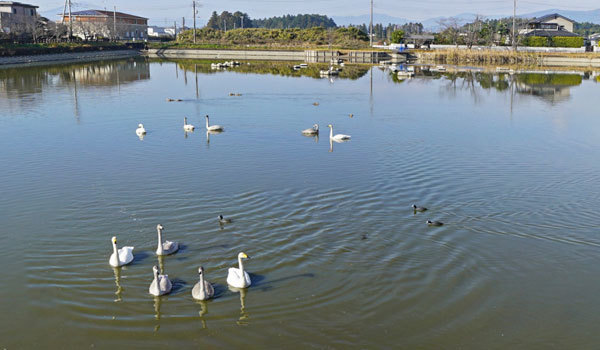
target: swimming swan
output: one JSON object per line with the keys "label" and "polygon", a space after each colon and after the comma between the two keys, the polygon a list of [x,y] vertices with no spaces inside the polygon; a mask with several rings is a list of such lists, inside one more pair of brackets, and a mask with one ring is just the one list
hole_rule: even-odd
{"label": "swimming swan", "polygon": [[195,127],[192,125],[187,123],[187,117],[184,117],[184,122],[183,129],[186,131],[194,131]]}
{"label": "swimming swan", "polygon": [[160,224],[157,225],[158,239],[158,246],[156,252],[157,255],[169,255],[174,253],[178,251],[179,247],[179,243],[166,240],[162,243],[162,234],[163,226]]}
{"label": "swimming swan", "polygon": [[204,269],[201,265],[198,270],[199,276],[199,282],[195,284],[192,290],[192,295],[194,299],[199,300],[208,300],[214,296],[214,289],[211,283],[204,279]]}
{"label": "swimming swan", "polygon": [[145,135],[146,133],[146,131],[143,125],[143,124],[139,123],[141,124],[138,124],[138,128],[136,130],[136,134],[139,136]]}
{"label": "swimming swan", "polygon": [[224,129],[223,127],[219,125],[215,125],[209,126],[209,116],[207,115],[205,116],[206,120],[206,130],[209,131],[223,131]]}
{"label": "swimming swan", "polygon": [[163,275],[158,273],[158,268],[155,266],[153,266],[153,274],[154,278],[149,288],[149,293],[155,296],[159,296],[170,293],[172,288],[172,284],[167,275]]}
{"label": "swimming swan", "polygon": [[248,259],[249,257],[243,252],[238,253],[238,260],[239,268],[235,268],[233,267],[229,268],[228,272],[227,283],[233,287],[240,288],[246,288],[251,285],[251,280],[249,275],[244,269],[242,259]]}
{"label": "swimming swan", "polygon": [[338,134],[334,136],[333,133],[333,127],[330,123],[328,126],[330,129],[330,140],[332,140],[336,142],[340,142],[347,141],[351,139],[351,137],[350,135]]}
{"label": "swimming swan", "polygon": [[312,128],[309,128],[302,131],[302,134],[307,135],[317,135],[319,132],[319,126],[318,124],[314,124]]}
{"label": "swimming swan", "polygon": [[121,266],[126,265],[132,262],[134,257],[132,253],[134,247],[128,246],[122,247],[121,249],[117,249],[117,241],[116,237],[112,237],[113,252],[109,259],[109,264],[113,267],[117,267]]}

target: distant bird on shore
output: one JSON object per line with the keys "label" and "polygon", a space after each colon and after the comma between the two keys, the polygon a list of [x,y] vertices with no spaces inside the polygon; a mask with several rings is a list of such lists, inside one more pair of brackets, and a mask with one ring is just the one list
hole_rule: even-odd
{"label": "distant bird on shore", "polygon": [[313,105],[315,106],[319,106],[319,102],[314,102]]}
{"label": "distant bird on shore", "polygon": [[307,135],[317,135],[319,132],[319,126],[318,124],[314,124],[312,128],[309,128],[302,131],[302,134]]}
{"label": "distant bird on shore", "polygon": [[194,131],[195,128],[194,125],[190,124],[187,123],[187,117],[184,117],[184,122],[183,129],[186,131]]}
{"label": "distant bird on shore", "polygon": [[414,204],[413,203],[412,208],[413,208],[415,212],[423,212],[428,210],[428,209],[424,207],[420,207]]}
{"label": "distant bird on shore", "polygon": [[353,118],[354,115],[351,113],[349,115],[350,118]]}
{"label": "distant bird on shore", "polygon": [[427,225],[432,226],[440,226],[445,225],[441,222],[437,221],[426,220],[428,221],[426,221]]}
{"label": "distant bird on shore", "polygon": [[166,101],[169,102],[180,102],[184,100],[180,99],[177,99],[167,98]]}

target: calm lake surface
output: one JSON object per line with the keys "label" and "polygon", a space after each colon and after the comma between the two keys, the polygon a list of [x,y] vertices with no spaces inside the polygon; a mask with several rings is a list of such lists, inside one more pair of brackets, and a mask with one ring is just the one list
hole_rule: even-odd
{"label": "calm lake surface", "polygon": [[[315,69],[293,72],[289,63],[254,63],[227,71],[212,72],[206,62],[161,62],[141,59],[0,70],[0,195],[0,218],[3,246],[0,291],[0,348],[16,349],[209,347],[277,348],[534,349],[587,349],[599,346],[600,283],[600,128],[598,72],[498,74],[473,71],[436,73],[420,71],[414,79],[402,81],[379,67],[352,66],[337,79],[319,79]],[[252,274],[253,286],[241,292],[229,290],[225,276],[241,250],[252,257],[245,266]],[[216,287],[217,299],[196,303],[190,295],[200,264]],[[175,283],[173,294],[156,299],[148,294],[153,265],[159,265]],[[135,263],[116,270],[108,265],[113,234],[122,245],[134,245]],[[184,245],[179,253],[159,259],[155,256],[157,223],[164,225],[164,237]],[[327,126],[331,122],[335,132],[352,135],[352,141],[330,145]],[[203,115],[226,128],[225,133],[206,136]],[[317,122],[321,127],[320,139],[301,136],[300,131]],[[185,135],[182,128],[184,115],[198,130]],[[139,122],[149,131],[142,141],[134,134]],[[221,213],[235,222],[221,227],[216,218]],[[410,207],[414,202],[430,209],[415,215]],[[427,227],[427,219],[444,221],[443,227]],[[166,102],[165,98],[182,98],[183,102]]]}

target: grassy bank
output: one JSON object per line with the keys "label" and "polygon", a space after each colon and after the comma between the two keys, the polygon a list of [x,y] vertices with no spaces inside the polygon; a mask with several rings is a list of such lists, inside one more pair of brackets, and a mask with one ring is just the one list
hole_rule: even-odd
{"label": "grassy bank", "polygon": [[64,53],[85,52],[109,50],[139,49],[143,47],[143,43],[138,43],[134,44],[130,43],[100,42],[102,43],[64,43],[42,44],[4,44],[0,45],[0,57],[25,56],[31,55],[52,54]]}
{"label": "grassy bank", "polygon": [[524,52],[484,50],[446,49],[448,50],[417,51],[416,53],[421,60],[425,60],[453,64],[466,64],[470,63],[483,64],[500,64],[505,65],[516,64],[535,65],[539,63],[541,58],[548,57],[585,58],[596,58],[600,57],[599,53],[554,53],[532,52]]}
{"label": "grassy bank", "polygon": [[291,50],[298,49],[317,48],[328,49],[331,45],[331,49],[368,49],[368,37],[356,28],[347,28],[327,29],[319,27],[307,29],[270,29],[260,28],[236,29],[225,31],[208,28],[197,30],[196,35],[196,44],[193,44],[193,30],[188,30],[178,35],[177,42],[168,45],[173,48],[204,48],[227,49],[286,49]]}

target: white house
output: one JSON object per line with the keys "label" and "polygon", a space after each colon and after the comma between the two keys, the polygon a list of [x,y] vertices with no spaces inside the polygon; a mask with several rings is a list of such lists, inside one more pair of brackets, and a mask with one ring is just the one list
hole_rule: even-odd
{"label": "white house", "polygon": [[34,30],[37,18],[37,10],[38,6],[10,1],[0,1],[0,31],[7,33],[15,32],[30,33]]}

